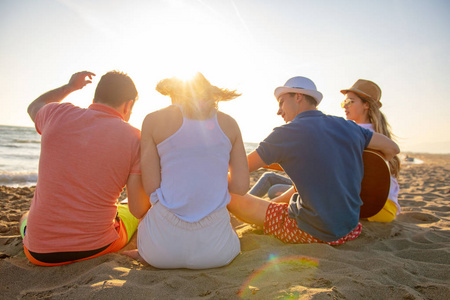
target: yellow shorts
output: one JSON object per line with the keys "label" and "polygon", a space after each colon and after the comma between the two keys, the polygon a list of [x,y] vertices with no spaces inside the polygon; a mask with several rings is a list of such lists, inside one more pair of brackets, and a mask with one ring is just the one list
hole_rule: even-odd
{"label": "yellow shorts", "polygon": [[382,222],[387,222],[385,223],[391,222],[395,219],[397,211],[397,207],[395,203],[388,199],[387,200],[383,208],[374,216],[368,218],[369,221]]}
{"label": "yellow shorts", "polygon": [[128,207],[128,205],[124,204],[119,204],[117,210],[118,215],[119,217],[122,221],[125,227],[127,234],[127,243],[128,243],[137,229],[139,224],[139,219],[138,219],[132,215]]}

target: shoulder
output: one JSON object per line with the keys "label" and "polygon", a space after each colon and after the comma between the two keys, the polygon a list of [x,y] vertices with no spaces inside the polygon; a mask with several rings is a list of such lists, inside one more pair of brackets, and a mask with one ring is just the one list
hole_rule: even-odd
{"label": "shoulder", "polygon": [[222,130],[228,137],[232,143],[233,144],[236,139],[239,138],[240,134],[240,130],[238,124],[235,119],[230,116],[229,115],[219,111],[217,113],[217,120],[219,125]]}
{"label": "shoulder", "polygon": [[54,102],[56,103],[51,103],[47,104],[40,108],[36,115],[35,123],[38,124],[52,120],[56,118],[62,118],[64,119],[63,115],[74,114],[78,112],[84,110],[81,108],[76,106],[71,103],[58,103]]}
{"label": "shoulder", "polygon": [[141,134],[141,130],[139,129],[127,122],[122,122],[122,125],[123,123],[125,128],[126,126],[126,131],[131,138],[140,140]]}
{"label": "shoulder", "polygon": [[175,117],[182,116],[181,112],[179,108],[173,105],[161,109],[153,112],[152,112],[146,115],[144,119],[143,126],[150,126],[155,124],[159,124],[161,122],[166,122],[172,118]]}
{"label": "shoulder", "polygon": [[145,118],[142,125],[142,132],[141,137],[143,141],[149,138],[152,138],[156,145],[163,141],[167,138],[172,135],[182,126],[183,122],[183,116],[180,109],[176,105],[172,105],[167,107],[148,114]]}
{"label": "shoulder", "polygon": [[39,113],[46,113],[59,111],[78,110],[82,110],[82,108],[76,106],[71,103],[67,102],[68,103],[60,103],[52,102],[54,103],[49,103],[43,106],[38,112]]}
{"label": "shoulder", "polygon": [[232,134],[238,134],[240,131],[239,126],[236,120],[229,115],[219,111],[217,113],[217,119],[219,124],[222,129],[227,135]]}
{"label": "shoulder", "polygon": [[157,110],[148,114],[147,113],[147,117],[152,118],[163,117],[174,113],[175,112],[179,112],[180,110],[177,106],[173,105],[170,105],[170,106]]}
{"label": "shoulder", "polygon": [[217,111],[217,118],[219,122],[227,123],[230,124],[237,125],[237,123],[235,119],[229,115],[220,111]]}

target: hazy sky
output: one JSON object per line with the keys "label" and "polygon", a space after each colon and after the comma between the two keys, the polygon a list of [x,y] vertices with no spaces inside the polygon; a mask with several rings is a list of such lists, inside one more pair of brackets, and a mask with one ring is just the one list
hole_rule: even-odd
{"label": "hazy sky", "polygon": [[450,2],[445,0],[350,1],[252,0],[164,0],[130,1],[106,0],[97,1],[79,0],[46,1],[42,0],[0,0],[0,124],[27,126],[34,126],[26,112],[27,105],[42,93],[67,83],[72,73],[86,69],[97,74],[92,85],[66,98],[78,106],[86,107],[91,103],[96,85],[102,74],[115,69],[128,73],[134,80],[140,95],[130,122],[139,129],[146,113],[170,105],[170,99],[155,92],[156,83],[163,78],[200,71],[216,86],[239,90],[242,96],[229,102],[220,104],[220,109],[231,115],[238,121],[245,141],[258,142],[267,136],[275,126],[283,124],[282,117],[276,116],[277,104],[272,91],[291,77],[301,75],[312,79],[325,97],[318,108],[328,114],[345,116],[340,106],[343,96],[339,91],[350,86],[359,78],[372,80],[382,88],[382,107],[403,151],[420,151],[450,153],[450,17]]}

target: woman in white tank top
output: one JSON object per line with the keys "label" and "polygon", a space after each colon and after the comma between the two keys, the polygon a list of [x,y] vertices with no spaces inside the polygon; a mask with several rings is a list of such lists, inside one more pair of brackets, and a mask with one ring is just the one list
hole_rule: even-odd
{"label": "woman in white tank top", "polygon": [[230,200],[230,192],[243,195],[249,190],[249,175],[246,154],[239,128],[235,120],[217,109],[218,102],[234,99],[241,94],[211,85],[201,73],[197,73],[190,81],[183,81],[175,77],[160,81],[155,89],[161,93],[171,97],[172,105],[147,115],[142,126],[141,149],[141,165],[143,182],[146,192],[150,197],[150,203],[129,203],[130,211],[138,218],[142,218],[138,230],[138,250],[124,253],[134,258],[141,258],[153,266],[160,268],[184,268],[199,269],[223,266],[231,262],[240,252],[239,240],[230,223],[230,218],[226,206]]}

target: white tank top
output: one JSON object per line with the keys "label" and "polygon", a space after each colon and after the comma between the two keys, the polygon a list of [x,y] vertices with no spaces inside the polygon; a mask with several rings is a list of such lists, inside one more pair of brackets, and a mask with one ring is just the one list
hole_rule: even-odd
{"label": "white tank top", "polygon": [[161,164],[161,186],[151,195],[150,200],[153,204],[158,201],[170,211],[181,219],[188,222],[197,222],[211,213],[226,206],[230,200],[228,188],[228,174],[230,154],[232,146],[230,140],[220,128],[216,114],[211,119],[203,120],[197,120],[189,119],[183,116],[183,123],[177,132],[159,144],[157,148]]}

